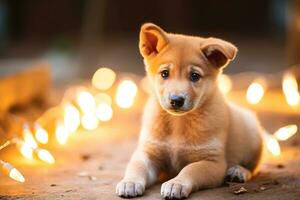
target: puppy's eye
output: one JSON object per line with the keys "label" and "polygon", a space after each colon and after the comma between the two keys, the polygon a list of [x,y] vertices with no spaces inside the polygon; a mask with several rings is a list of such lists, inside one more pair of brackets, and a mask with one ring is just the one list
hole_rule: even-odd
{"label": "puppy's eye", "polygon": [[163,79],[167,79],[169,76],[169,71],[168,70],[165,70],[161,71],[161,76]]}
{"label": "puppy's eye", "polygon": [[189,77],[192,82],[194,82],[198,81],[201,77],[201,75],[197,73],[193,72],[189,75],[191,76]]}

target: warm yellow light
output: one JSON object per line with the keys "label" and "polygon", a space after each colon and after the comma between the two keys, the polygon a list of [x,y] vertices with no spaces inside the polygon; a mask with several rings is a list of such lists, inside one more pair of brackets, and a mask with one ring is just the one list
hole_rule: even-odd
{"label": "warm yellow light", "polygon": [[23,127],[23,134],[24,142],[29,145],[29,146],[33,148],[37,148],[37,144],[28,125],[26,123]]}
{"label": "warm yellow light", "polygon": [[63,124],[58,122],[56,126],[56,128],[55,132],[56,138],[58,142],[58,143],[62,145],[66,143],[68,138],[69,134],[67,130],[64,126]]}
{"label": "warm yellow light", "polygon": [[102,103],[98,105],[96,110],[96,114],[97,118],[101,121],[108,121],[112,118],[113,114],[113,111],[110,105],[103,103]]}
{"label": "warm yellow light", "polygon": [[24,142],[23,141],[20,145],[20,151],[23,156],[28,159],[33,159],[33,148],[28,144]]}
{"label": "warm yellow light", "polygon": [[69,103],[67,103],[64,107],[64,127],[71,133],[77,132],[76,131],[80,125],[80,113],[77,108],[73,105]]}
{"label": "warm yellow light", "polygon": [[137,87],[135,83],[133,81],[129,80],[124,80],[119,84],[116,95],[116,102],[119,107],[124,108],[128,108],[132,106],[134,102],[135,97],[137,93]]}
{"label": "warm yellow light", "polygon": [[89,92],[84,90],[80,90],[77,95],[77,99],[76,100],[78,105],[83,113],[90,113],[94,112],[96,107],[96,103],[94,98],[92,94]]}
{"label": "warm yellow light", "polygon": [[274,156],[278,156],[282,153],[281,152],[280,146],[277,140],[272,135],[268,135],[266,138],[266,143],[268,151],[272,153]]}
{"label": "warm yellow light", "polygon": [[35,124],[35,137],[37,141],[43,144],[47,144],[48,142],[48,132],[38,124]]}
{"label": "warm yellow light", "polygon": [[110,88],[113,84],[116,78],[116,74],[112,69],[108,68],[99,68],[94,74],[92,80],[92,85],[96,88],[100,90],[106,90]]}
{"label": "warm yellow light", "polygon": [[94,114],[90,113],[86,113],[88,114],[84,114],[81,119],[81,123],[84,129],[89,130],[93,130],[97,128],[99,124],[99,122],[97,118]]}
{"label": "warm yellow light", "polygon": [[0,161],[1,165],[2,164],[5,171],[8,172],[9,177],[16,181],[21,182],[21,183],[25,182],[25,179],[23,175],[14,167],[9,163],[5,162],[1,160]]}
{"label": "warm yellow light", "polygon": [[9,177],[17,181],[22,183],[25,182],[25,179],[23,175],[15,168],[11,169],[9,173]]}
{"label": "warm yellow light", "polygon": [[232,82],[229,76],[224,74],[221,74],[218,79],[218,86],[220,90],[223,94],[225,94],[229,93],[232,88]]}
{"label": "warm yellow light", "polygon": [[102,103],[110,105],[112,104],[112,100],[110,96],[108,94],[104,93],[97,93],[99,94],[95,95],[95,99],[97,104],[99,105],[100,104],[104,104]]}
{"label": "warm yellow light", "polygon": [[257,82],[254,82],[248,87],[246,95],[247,101],[251,104],[258,104],[260,102],[264,95],[264,88],[261,84]]}
{"label": "warm yellow light", "polygon": [[287,102],[290,106],[297,106],[300,102],[300,96],[298,90],[298,86],[297,81],[294,75],[293,75],[289,73],[284,76],[282,84],[282,88],[285,96],[285,98]]}
{"label": "warm yellow light", "polygon": [[39,159],[49,164],[53,164],[55,163],[55,159],[54,158],[50,152],[44,149],[37,149],[37,155]]}
{"label": "warm yellow light", "polygon": [[277,130],[274,134],[275,138],[279,140],[284,141],[288,139],[294,135],[298,130],[297,125],[293,124],[292,125],[288,125],[281,128]]}

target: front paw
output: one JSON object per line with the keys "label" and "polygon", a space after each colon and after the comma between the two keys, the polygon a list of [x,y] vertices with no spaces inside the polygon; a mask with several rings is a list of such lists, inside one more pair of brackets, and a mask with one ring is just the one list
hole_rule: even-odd
{"label": "front paw", "polygon": [[116,189],[116,193],[118,196],[128,198],[140,196],[144,193],[145,189],[145,186],[142,184],[138,182],[132,181],[123,180],[117,184]]}
{"label": "front paw", "polygon": [[184,184],[182,181],[174,179],[172,179],[162,184],[161,189],[161,194],[164,198],[169,199],[178,199],[187,198],[191,192],[192,190],[192,186],[188,184]]}
{"label": "front paw", "polygon": [[225,182],[230,182],[243,183],[247,181],[251,178],[251,172],[245,168],[241,166],[237,165],[233,165],[235,166],[230,167],[227,171],[225,178]]}

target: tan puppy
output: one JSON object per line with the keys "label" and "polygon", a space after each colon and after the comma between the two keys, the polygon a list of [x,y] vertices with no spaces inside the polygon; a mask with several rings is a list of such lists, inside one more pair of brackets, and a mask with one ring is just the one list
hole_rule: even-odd
{"label": "tan puppy", "polygon": [[165,198],[181,198],[188,197],[191,192],[199,189],[216,187],[221,185],[225,178],[229,181],[244,182],[250,179],[256,169],[260,159],[262,148],[262,135],[263,131],[255,115],[244,109],[227,102],[217,87],[217,79],[222,70],[235,56],[237,52],[237,48],[229,42],[214,38],[205,38],[167,33],[154,24],[147,23],[141,27],[139,48],[145,62],[147,74],[153,90],[145,109],[138,147],[134,153],[127,167],[125,176],[116,188],[116,193],[123,197],[135,197],[143,194],[146,188],[154,183],[161,172],[165,172],[174,177],[161,185],[161,195]]}

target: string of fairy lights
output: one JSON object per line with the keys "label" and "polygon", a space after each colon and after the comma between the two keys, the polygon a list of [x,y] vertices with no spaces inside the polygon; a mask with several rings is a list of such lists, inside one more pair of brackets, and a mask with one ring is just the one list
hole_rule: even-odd
{"label": "string of fairy lights", "polygon": [[[267,149],[275,156],[279,156],[281,153],[281,149],[278,141],[285,141],[297,133],[298,129],[297,124],[290,124],[280,128],[272,134],[264,135]],[[282,81],[282,89],[285,99],[287,103],[290,107],[295,108],[299,107],[300,103],[300,95],[298,89],[298,84],[295,76],[292,72],[288,71],[283,74]],[[267,81],[264,77],[260,76],[259,78],[254,79],[248,87],[246,93],[246,99],[248,103],[252,105],[256,105],[260,103],[265,95],[265,92],[267,88]],[[224,95],[225,95],[231,91],[232,87],[232,82],[229,76],[222,74],[219,78],[219,88]]]}
{"label": "string of fairy lights", "polygon": [[[22,123],[22,134],[18,134],[20,136],[9,139],[4,144],[0,146],[0,150],[14,144],[23,157],[30,160],[34,159],[38,159],[48,164],[55,164],[55,157],[47,150],[39,147],[41,145],[46,145],[49,141],[49,132],[45,127],[52,123],[55,139],[59,145],[64,145],[68,141],[69,137],[77,131],[81,127],[86,130],[90,131],[94,130],[99,126],[99,122],[106,122],[111,120],[113,116],[112,99],[110,95],[102,91],[107,91],[114,85],[116,78],[116,74],[111,68],[100,68],[93,74],[92,84],[99,92],[94,95],[85,87],[71,87],[66,91],[60,104],[48,110],[33,123],[29,123],[17,116],[10,115],[10,119],[18,123]],[[116,92],[116,97],[115,101],[118,107],[125,109],[130,108],[134,103],[138,90],[136,83],[132,79],[128,78],[119,83]],[[14,180],[20,182],[24,182],[25,178],[20,171],[16,169],[13,165],[3,160],[0,160],[4,173]]]}
{"label": "string of fairy lights", "polygon": [[[85,87],[71,87],[66,91],[60,104],[48,110],[33,123],[29,124],[25,119],[20,120],[17,116],[12,116],[12,119],[22,122],[23,127],[21,136],[12,138],[6,141],[0,148],[1,150],[11,145],[15,145],[24,158],[29,159],[38,159],[49,164],[55,164],[55,157],[47,150],[38,146],[48,144],[49,140],[50,131],[46,129],[47,123],[52,123],[53,129],[51,129],[54,134],[56,142],[61,145],[65,145],[70,136],[74,134],[80,127],[89,131],[94,130],[99,126],[99,122],[106,122],[111,120],[114,112],[112,108],[112,98],[106,91],[110,89],[116,82],[116,74],[111,68],[100,68],[94,74],[92,80],[92,85],[98,91],[95,95]],[[115,98],[115,102],[118,107],[125,109],[130,108],[134,104],[135,98],[138,92],[138,87],[132,79],[128,78],[118,83]],[[274,134],[266,136],[266,145],[268,150],[275,156],[279,156],[281,152],[279,142],[277,141],[284,141],[297,133],[298,129],[295,124],[291,124],[278,129]],[[300,105],[300,96],[298,90],[297,80],[293,74],[289,73],[284,75],[282,83],[283,93],[288,104],[293,107]],[[264,80],[260,78],[253,81],[249,86],[246,93],[246,99],[249,104],[258,104],[264,97],[266,85]],[[19,182],[24,182],[25,178],[20,171],[16,169],[13,165],[0,159],[0,161],[4,172],[11,178]],[[231,91],[232,85],[232,81],[230,77],[226,75],[221,75],[219,79],[219,88],[225,95]],[[141,86],[143,90],[149,91],[146,79],[143,79]]]}

